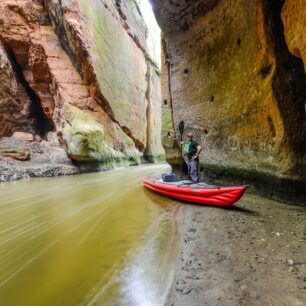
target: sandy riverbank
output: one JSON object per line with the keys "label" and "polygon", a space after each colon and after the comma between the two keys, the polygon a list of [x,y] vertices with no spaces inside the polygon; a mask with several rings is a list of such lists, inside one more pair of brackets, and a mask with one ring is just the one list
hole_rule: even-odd
{"label": "sandy riverbank", "polygon": [[247,194],[237,203],[233,209],[225,209],[192,205],[185,205],[181,251],[178,261],[173,285],[168,297],[166,306],[221,305],[273,305],[278,306],[282,305],[299,306],[305,305],[306,297],[306,207],[287,205],[255,195]]}

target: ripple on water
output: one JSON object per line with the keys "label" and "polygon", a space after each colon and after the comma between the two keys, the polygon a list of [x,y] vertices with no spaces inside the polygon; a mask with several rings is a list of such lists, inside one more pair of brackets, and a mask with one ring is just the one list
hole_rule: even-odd
{"label": "ripple on water", "polygon": [[165,166],[139,166],[115,171],[58,178],[20,181],[1,185],[0,190],[1,199],[0,208],[0,300],[6,305],[89,305],[93,304],[122,305],[129,303],[136,305],[158,305],[167,290],[176,259],[178,236],[177,222],[178,208],[172,201],[146,192],[142,186],[142,177],[152,175],[158,175],[165,171]]}

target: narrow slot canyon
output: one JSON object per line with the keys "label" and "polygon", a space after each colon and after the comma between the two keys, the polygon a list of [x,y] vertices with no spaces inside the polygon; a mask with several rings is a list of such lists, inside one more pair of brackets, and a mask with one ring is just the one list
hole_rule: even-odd
{"label": "narrow slot canyon", "polygon": [[[108,169],[120,164],[139,164],[141,160],[158,161],[165,159],[174,167],[180,163],[178,124],[182,119],[186,124],[186,132],[193,132],[206,151],[200,162],[203,176],[219,179],[244,180],[269,196],[290,201],[304,201],[305,164],[305,74],[302,55],[298,59],[299,47],[290,47],[295,50],[294,56],[288,48],[283,21],[296,12],[289,1],[262,1],[247,3],[241,0],[234,5],[221,1],[197,1],[191,4],[180,0],[174,4],[152,1],[153,10],[163,31],[161,42],[157,32],[154,44],[150,33],[159,26],[145,25],[140,6],[120,1],[113,5],[94,3],[94,10],[90,13],[85,1],[78,4],[66,7],[50,2],[43,2],[35,7],[2,5],[3,16],[9,16],[2,24],[3,34],[2,40],[6,46],[12,45],[28,67],[19,68],[12,49],[8,52],[19,83],[23,84],[31,102],[29,121],[34,120],[36,133],[44,138],[48,131],[53,131],[52,141],[60,143],[72,161],[84,169]],[[17,36],[10,29],[8,24],[14,20],[24,34]],[[117,28],[120,29],[117,43],[104,44]],[[35,9],[37,15],[43,11],[43,19],[31,18]],[[92,125],[88,132],[82,127],[90,121]],[[86,43],[83,33],[92,29]],[[161,59],[158,51],[153,48],[161,43]],[[83,17],[77,25],[75,17],[79,15]],[[126,49],[132,57],[124,59]],[[33,30],[28,29],[27,20],[32,20],[29,24]],[[160,73],[157,63],[162,60]],[[72,74],[69,79],[65,78],[66,73]],[[30,80],[24,79],[24,71]],[[28,51],[27,60],[22,58]],[[3,128],[12,132],[12,127]],[[37,58],[37,65],[31,57]]]}
{"label": "narrow slot canyon", "polygon": [[306,298],[306,32],[306,0],[77,0],[69,1],[47,0],[0,0],[0,224],[0,304],[7,306],[41,305],[178,306],[304,305]]}

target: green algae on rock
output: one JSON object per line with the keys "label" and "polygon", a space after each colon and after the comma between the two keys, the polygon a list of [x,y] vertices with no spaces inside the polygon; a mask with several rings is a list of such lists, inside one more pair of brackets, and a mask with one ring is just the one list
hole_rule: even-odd
{"label": "green algae on rock", "polygon": [[106,161],[110,160],[115,157],[123,157],[123,154],[115,151],[106,144],[104,132],[103,127],[92,118],[89,114],[74,107],[70,106],[69,108],[69,112],[71,119],[69,120],[69,124],[66,125],[63,131],[63,138],[66,142],[68,155],[74,160],[83,161]]}
{"label": "green algae on rock", "polygon": [[80,1],[80,7],[84,17],[84,25],[91,42],[90,51],[92,54],[92,59],[99,86],[105,99],[109,102],[112,114],[114,118],[120,125],[125,127],[133,132],[134,137],[138,140],[142,148],[145,148],[146,142],[146,111],[145,94],[147,86],[145,75],[146,75],[147,67],[143,52],[135,43],[120,23],[120,16],[112,2],[106,8],[100,1],[93,1],[88,9],[88,1]]}
{"label": "green algae on rock", "polygon": [[66,144],[69,157],[78,163],[83,162],[92,162],[97,164],[98,169],[103,170],[109,170],[115,167],[121,167],[140,164],[141,160],[141,156],[136,149],[134,150],[131,149],[125,153],[115,150],[111,147],[108,144],[104,130],[102,125],[97,122],[90,114],[80,110],[76,107],[70,106],[68,111],[69,115],[68,123],[63,130],[63,138]]}

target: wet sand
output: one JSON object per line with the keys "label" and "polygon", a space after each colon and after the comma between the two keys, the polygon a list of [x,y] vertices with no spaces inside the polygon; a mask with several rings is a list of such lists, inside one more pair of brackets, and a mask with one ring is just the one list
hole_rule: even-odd
{"label": "wet sand", "polygon": [[167,299],[166,306],[221,305],[252,305],[299,306],[306,305],[306,207],[288,205],[251,194],[247,194],[231,209],[184,204],[182,231],[181,252],[178,259],[173,284]]}

